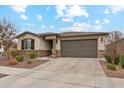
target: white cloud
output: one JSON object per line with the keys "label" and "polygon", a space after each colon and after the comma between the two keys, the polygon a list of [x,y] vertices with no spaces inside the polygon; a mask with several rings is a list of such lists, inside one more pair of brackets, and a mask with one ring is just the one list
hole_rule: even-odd
{"label": "white cloud", "polygon": [[94,23],[94,24],[87,23],[83,22],[84,23],[78,22],[74,23],[73,24],[73,25],[69,27],[61,28],[60,27],[60,31],[79,31],[77,32],[84,31],[94,31],[92,32],[96,31],[100,31],[104,28],[103,27],[101,23],[97,24]]}
{"label": "white cloud", "polygon": [[96,19],[95,24],[100,24],[100,22],[101,21],[97,20]]}
{"label": "white cloud", "polygon": [[56,6],[57,17],[61,17],[64,16],[65,9],[68,8],[64,5],[58,5],[60,6]]}
{"label": "white cloud", "polygon": [[111,12],[107,9],[105,9],[104,14],[109,14]]}
{"label": "white cloud", "polygon": [[20,17],[25,20],[27,20],[29,18],[25,15],[26,9],[28,6],[26,5],[14,5],[10,7],[12,8],[12,10],[20,14]]}
{"label": "white cloud", "polygon": [[41,28],[45,28],[47,26],[43,25],[42,24]]}
{"label": "white cloud", "polygon": [[26,15],[22,14],[21,13],[20,17],[25,20],[29,19],[28,18]]}
{"label": "white cloud", "polygon": [[124,6],[112,6],[110,7],[112,11],[112,13],[116,13],[121,11],[124,10]]}
{"label": "white cloud", "polygon": [[85,8],[77,5],[73,5],[75,6],[70,6],[68,12],[67,16],[73,16],[71,17],[78,16],[82,16],[89,17],[89,15],[86,11]]}
{"label": "white cloud", "polygon": [[18,13],[25,13],[27,6],[28,5],[15,5],[11,6],[12,9],[13,10]]}
{"label": "white cloud", "polygon": [[110,23],[111,22],[107,19],[102,19],[104,20],[99,21],[101,20],[96,20],[92,26],[91,27],[93,31],[98,31],[103,29],[103,25]]}
{"label": "white cloud", "polygon": [[81,6],[77,5],[69,5],[71,6],[67,5],[69,6],[63,5],[59,5],[61,6],[56,6],[57,17],[56,15],[57,19],[58,17],[63,18],[70,19],[71,20],[75,17],[81,17],[79,16],[89,17],[89,15],[85,8]]}
{"label": "white cloud", "polygon": [[98,31],[102,29],[102,26],[100,25],[93,25],[92,28],[93,31]]}
{"label": "white cloud", "polygon": [[36,26],[34,25],[36,24],[28,23],[24,25],[32,27]]}
{"label": "white cloud", "polygon": [[102,19],[104,20],[95,20],[94,24],[97,25],[102,25],[110,23],[110,20],[106,19]]}
{"label": "white cloud", "polygon": [[62,21],[67,22],[72,22],[73,20],[74,19],[66,18],[62,18]]}
{"label": "white cloud", "polygon": [[107,24],[111,22],[107,19],[105,19],[103,20],[105,24]]}
{"label": "white cloud", "polygon": [[81,23],[77,22],[79,23],[73,23],[73,26],[64,28],[60,28],[61,31],[87,31],[90,27],[90,25],[86,23]]}
{"label": "white cloud", "polygon": [[42,20],[42,16],[38,14],[36,16],[37,20]]}
{"label": "white cloud", "polygon": [[119,5],[121,6],[117,5],[119,6],[114,5],[116,6],[109,6],[106,10],[105,8],[104,14],[109,14],[110,13],[115,14],[119,12],[124,11],[124,5]]}

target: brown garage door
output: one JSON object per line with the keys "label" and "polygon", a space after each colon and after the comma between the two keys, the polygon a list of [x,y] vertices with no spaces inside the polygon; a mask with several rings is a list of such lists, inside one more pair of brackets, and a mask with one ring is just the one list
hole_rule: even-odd
{"label": "brown garage door", "polygon": [[64,40],[61,42],[61,46],[62,50],[61,48],[62,52],[61,50],[62,56],[63,57],[81,57],[92,58],[96,58],[97,56],[97,40]]}

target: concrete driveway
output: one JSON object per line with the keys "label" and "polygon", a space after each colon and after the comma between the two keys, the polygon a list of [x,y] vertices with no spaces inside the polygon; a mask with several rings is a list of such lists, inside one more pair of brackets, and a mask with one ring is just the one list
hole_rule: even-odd
{"label": "concrete driveway", "polygon": [[52,88],[58,87],[62,88],[71,87],[75,88],[94,87],[124,87],[124,80],[122,79],[110,78],[106,77],[99,63],[98,64],[98,59],[94,58],[56,58],[58,59],[53,59],[50,61],[46,63],[32,69],[24,69],[5,67],[0,66],[0,73],[9,74],[11,74],[8,76],[0,79],[0,87],[37,87],[35,88],[41,87],[45,87],[49,88],[54,87]]}

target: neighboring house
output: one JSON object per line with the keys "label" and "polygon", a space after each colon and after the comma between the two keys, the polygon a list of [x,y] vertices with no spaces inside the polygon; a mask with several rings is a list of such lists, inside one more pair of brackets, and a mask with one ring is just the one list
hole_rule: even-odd
{"label": "neighboring house", "polygon": [[110,44],[106,46],[107,54],[111,55],[111,51],[113,44],[116,44],[117,48],[116,46],[116,54],[117,56],[121,54],[124,54],[124,38],[121,38],[121,39],[117,41],[114,43]]}
{"label": "neighboring house", "polygon": [[31,49],[37,52],[38,52],[39,56],[46,56],[51,55],[55,56],[68,57],[83,57],[90,58],[103,57],[103,56],[105,52],[105,43],[106,37],[108,34],[109,33],[97,32],[73,32],[55,33],[49,33],[37,34],[30,32],[25,32],[15,37],[18,39],[17,50],[22,53],[25,53],[26,50],[30,50]]}

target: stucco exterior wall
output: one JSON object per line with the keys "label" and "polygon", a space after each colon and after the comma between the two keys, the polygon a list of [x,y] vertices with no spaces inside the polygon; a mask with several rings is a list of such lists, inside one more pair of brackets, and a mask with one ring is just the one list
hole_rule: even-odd
{"label": "stucco exterior wall", "polygon": [[[61,40],[75,40],[88,39],[97,39],[97,57],[102,57],[104,55],[106,48],[105,42],[106,38],[105,36],[80,36],[76,37],[66,37],[60,38],[58,39],[58,43],[56,45],[56,49],[60,51],[61,51]],[[101,41],[101,38],[103,38],[103,41]]]}
{"label": "stucco exterior wall", "polygon": [[105,36],[101,36],[98,38],[97,47],[98,45],[97,50],[98,50],[97,53],[97,57],[104,57],[104,56],[106,52],[106,43],[105,45],[106,37]]}
{"label": "stucco exterior wall", "polygon": [[35,45],[34,50],[50,50],[50,43],[48,41],[44,41],[43,39],[33,35],[29,34],[26,34],[18,38],[17,50],[21,50],[21,40],[30,38],[35,40]]}
{"label": "stucco exterior wall", "polygon": [[87,39],[96,39],[100,36],[75,36],[71,37],[65,37],[59,39],[61,40],[74,40]]}
{"label": "stucco exterior wall", "polygon": [[[98,49],[99,50],[105,50],[105,45],[106,37],[104,36],[79,36],[77,37],[68,37],[60,38],[60,40],[75,40],[88,39],[97,39]],[[101,41],[101,38],[103,38],[103,41]],[[61,45],[60,43],[62,42],[58,43]],[[60,47],[61,47],[61,46],[60,45]]]}
{"label": "stucco exterior wall", "polygon": [[[71,37],[65,37],[57,38],[55,46],[57,52],[60,57],[61,55],[61,40],[75,40],[90,39],[96,39],[97,41],[97,53],[98,57],[102,57],[104,54],[106,49],[105,46],[106,46],[105,43],[106,37],[104,36],[75,36]],[[51,43],[52,45],[52,40],[44,40],[41,38],[37,36],[30,34],[25,34],[21,36],[18,38],[17,50],[21,50],[21,41],[22,39],[26,39],[30,38],[35,40],[35,46],[34,50],[51,50],[52,48],[50,47],[52,47]],[[103,40],[100,39],[103,38]]]}
{"label": "stucco exterior wall", "polygon": [[29,34],[26,34],[22,35],[22,36],[18,38],[17,50],[21,50],[21,40],[30,38],[35,40],[35,45],[34,50],[39,50],[40,48],[40,38],[36,36]]}
{"label": "stucco exterior wall", "polygon": [[41,37],[40,42],[40,50],[51,50],[51,45],[50,41],[46,40],[43,40]]}
{"label": "stucco exterior wall", "polygon": [[58,50],[61,50],[61,40],[76,40],[89,39],[97,39],[99,37],[97,36],[77,36],[75,37],[67,37],[59,38],[59,41],[57,46]]}
{"label": "stucco exterior wall", "polygon": [[[106,47],[105,43],[106,37],[104,36],[100,36],[98,39],[98,43],[97,41],[98,46],[98,50],[106,50],[105,45]],[[102,41],[100,40],[103,39]]]}
{"label": "stucco exterior wall", "polygon": [[56,50],[61,50],[61,43],[60,39],[57,39],[56,46]]}

